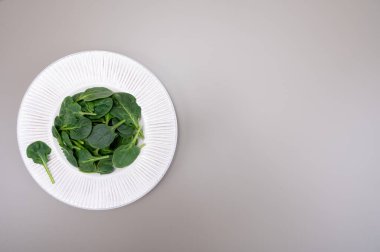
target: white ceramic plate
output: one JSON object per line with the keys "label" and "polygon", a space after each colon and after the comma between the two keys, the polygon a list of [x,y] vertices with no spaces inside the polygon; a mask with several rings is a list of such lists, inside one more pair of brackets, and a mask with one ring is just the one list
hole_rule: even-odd
{"label": "white ceramic plate", "polygon": [[[20,152],[28,170],[37,183],[47,192],[59,200],[73,206],[86,209],[100,210],[116,208],[126,205],[140,198],[154,188],[164,175],[170,165],[175,151],[177,139],[177,124],[175,112],[172,102],[167,92],[159,80],[147,69],[135,61],[123,55],[104,51],[88,51],[69,55],[51,64],[37,76],[28,89],[21,104],[18,117],[17,133]],[[58,112],[62,100],[68,95],[72,95],[93,86],[103,86],[115,91],[127,92],[133,94],[141,108],[145,139],[143,140],[146,145],[133,164],[123,169],[118,169],[109,175],[89,174],[82,173],[77,169],[68,163],[51,132],[54,119]],[[44,169],[26,156],[26,149],[29,144],[38,140],[46,142],[52,149],[48,164],[56,182],[53,186],[50,181]]]}

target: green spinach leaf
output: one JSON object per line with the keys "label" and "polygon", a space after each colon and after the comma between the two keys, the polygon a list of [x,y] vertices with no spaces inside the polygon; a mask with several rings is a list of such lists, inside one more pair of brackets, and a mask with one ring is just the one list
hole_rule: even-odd
{"label": "green spinach leaf", "polygon": [[75,116],[92,115],[96,115],[95,113],[89,112],[83,112],[82,109],[81,105],[74,101],[72,97],[68,96],[69,97],[66,97],[62,103],[60,110],[60,116]]}
{"label": "green spinach leaf", "polygon": [[112,95],[113,92],[110,90],[106,88],[102,87],[93,87],[95,88],[90,88],[86,90],[77,97],[75,101],[79,101],[82,100],[87,101],[91,101],[102,98],[106,98]]}
{"label": "green spinach leaf", "polygon": [[136,129],[140,127],[139,122],[139,120],[141,116],[141,107],[136,103],[136,99],[133,95],[126,93],[116,93],[111,96],[114,100],[114,105],[110,112],[112,115],[120,120],[125,120],[126,125],[127,124],[132,124]]}
{"label": "green spinach leaf", "polygon": [[127,166],[133,163],[140,153],[140,147],[133,145],[120,145],[114,152],[112,160],[113,165],[118,168],[122,168]]}
{"label": "green spinach leaf", "polygon": [[73,145],[70,139],[69,134],[65,131],[63,131],[61,135],[62,140],[65,145],[71,149],[73,148]]}
{"label": "green spinach leaf", "polygon": [[60,134],[59,133],[56,127],[54,126],[52,126],[52,133],[53,135],[57,140],[60,146],[61,146],[65,145],[63,143],[63,141]]}
{"label": "green spinach leaf", "polygon": [[54,127],[57,127],[55,128],[60,129],[63,124],[63,122],[62,117],[58,116],[56,116],[54,122]]}
{"label": "green spinach leaf", "polygon": [[[136,130],[134,126],[132,124],[128,124],[128,125],[124,123],[125,124],[119,125],[121,126],[117,128],[118,133],[125,138],[129,138],[129,137],[133,136],[134,131]],[[113,118],[112,121],[112,125],[118,124],[120,120],[116,118]]]}
{"label": "green spinach leaf", "polygon": [[101,174],[108,174],[113,172],[114,170],[114,168],[112,162],[112,157],[111,155],[108,159],[104,159],[99,161],[97,165],[97,172]]}
{"label": "green spinach leaf", "polygon": [[80,118],[78,122],[75,126],[70,128],[70,136],[71,138],[76,140],[80,140],[84,139],[90,135],[92,129],[92,125],[91,120],[85,117],[80,117]]}
{"label": "green spinach leaf", "polygon": [[26,153],[27,151],[27,157],[32,159],[35,162],[33,163],[42,164],[45,169],[45,170],[49,177],[52,184],[56,183],[47,165],[48,160],[48,156],[51,152],[51,148],[45,143],[41,141],[37,141],[32,143],[27,147]]}
{"label": "green spinach leaf", "polygon": [[69,162],[71,164],[76,167],[78,167],[78,164],[73,152],[69,147],[65,146],[64,147],[63,145],[62,150],[66,158]]}
{"label": "green spinach leaf", "polygon": [[90,135],[87,139],[87,141],[89,145],[95,148],[100,148],[100,149],[108,147],[114,140],[116,136],[115,131],[118,127],[124,123],[124,119],[118,123],[114,125],[111,127],[105,124],[99,124],[93,127],[93,129]]}
{"label": "green spinach leaf", "polygon": [[88,107],[93,108],[93,113],[96,115],[89,115],[88,118],[91,119],[98,119],[105,116],[111,109],[113,104],[113,102],[112,98],[103,98],[105,99],[100,99],[90,102],[85,102],[86,104],[88,103],[90,104],[86,106],[90,106]]}
{"label": "green spinach leaf", "polygon": [[79,97],[80,96],[84,93],[82,92],[80,92],[72,96],[72,99],[75,101],[77,101]]}
{"label": "green spinach leaf", "polygon": [[94,157],[87,149],[83,149],[76,151],[76,152],[78,159],[78,161],[79,169],[83,172],[89,173],[96,172],[96,167],[95,162],[103,159],[107,159],[109,158],[108,154],[107,156]]}
{"label": "green spinach leaf", "polygon": [[92,102],[88,102],[81,100],[83,101],[79,101],[78,104],[80,105],[83,112],[94,113],[94,103]]}

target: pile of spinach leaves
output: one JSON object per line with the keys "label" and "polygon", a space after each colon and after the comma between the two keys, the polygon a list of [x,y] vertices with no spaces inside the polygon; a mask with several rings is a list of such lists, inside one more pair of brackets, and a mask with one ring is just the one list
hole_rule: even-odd
{"label": "pile of spinach leaves", "polygon": [[105,174],[112,173],[115,168],[123,168],[133,163],[140,153],[141,148],[145,145],[139,145],[139,140],[144,138],[143,130],[140,124],[141,114],[141,107],[138,105],[134,96],[128,93],[119,92],[115,93],[108,89],[103,87],[95,87],[87,89],[83,92],[65,98],[62,103],[60,108],[59,115],[55,119],[52,128],[52,134],[57,140],[63,152],[67,159],[73,166],[78,167],[80,171],[87,173],[96,173]]}

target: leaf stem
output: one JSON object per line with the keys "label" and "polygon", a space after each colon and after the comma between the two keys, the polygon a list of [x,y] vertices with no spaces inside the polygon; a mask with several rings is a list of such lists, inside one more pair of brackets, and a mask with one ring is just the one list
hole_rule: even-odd
{"label": "leaf stem", "polygon": [[[139,136],[143,139],[145,138],[143,131],[142,130],[139,132]],[[139,125],[139,127],[140,127],[140,126]]]}
{"label": "leaf stem", "polygon": [[113,153],[113,151],[109,149],[102,149],[102,152],[105,154],[109,154]]}
{"label": "leaf stem", "polygon": [[45,170],[49,177],[52,184],[56,183],[55,182],[55,181],[46,163],[44,160],[42,160],[44,168],[45,168]]}
{"label": "leaf stem", "polygon": [[100,160],[109,158],[109,155],[105,155],[107,156],[95,157],[94,157],[88,160],[83,161],[82,163],[94,162]]}
{"label": "leaf stem", "polygon": [[79,128],[76,126],[72,126],[74,127],[61,127],[60,130],[64,131],[69,130],[73,130]]}
{"label": "leaf stem", "polygon": [[96,113],[86,112],[79,112],[79,114],[84,115],[98,115]]}
{"label": "leaf stem", "polygon": [[140,125],[134,137],[131,142],[131,145],[135,145],[136,142],[139,136],[139,134],[141,130],[141,126]]}
{"label": "leaf stem", "polygon": [[83,148],[85,147],[76,140],[72,140],[72,141],[74,144],[75,145],[81,149],[85,149]]}
{"label": "leaf stem", "polygon": [[126,120],[125,119],[118,122],[118,123],[112,126],[112,130],[115,130],[116,129],[123,124]]}
{"label": "leaf stem", "polygon": [[109,122],[111,118],[110,114],[108,114],[110,113],[106,114],[105,119],[105,124],[108,125],[109,125]]}

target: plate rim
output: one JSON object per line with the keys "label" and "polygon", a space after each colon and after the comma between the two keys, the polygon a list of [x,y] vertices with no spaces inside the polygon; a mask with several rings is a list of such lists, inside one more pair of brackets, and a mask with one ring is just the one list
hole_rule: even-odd
{"label": "plate rim", "polygon": [[[29,174],[33,179],[39,186],[41,188],[53,198],[63,203],[72,207],[86,210],[99,211],[110,210],[115,209],[129,205],[135,202],[148,194],[159,184],[170,168],[177,151],[178,137],[178,124],[177,115],[172,98],[164,85],[158,77],[150,70],[139,62],[132,58],[123,54],[111,51],[105,50],[83,50],[85,51],[80,51],[66,55],[52,62],[42,69],[33,79],[30,83],[23,96],[20,104],[18,109],[17,122],[17,140],[19,152],[20,155],[25,167]],[[25,159],[22,154],[21,146],[20,141],[20,112],[24,105],[26,97],[30,92],[32,86],[35,81],[48,69],[55,64],[73,56],[86,53],[107,53],[117,55],[117,56],[126,58],[136,65],[144,70],[156,79],[163,88],[164,92],[169,99],[170,106],[173,111],[174,129],[174,148],[169,160],[168,164],[158,178],[156,182],[151,185],[146,191],[131,201],[121,204],[109,207],[104,207],[94,208],[77,205],[65,201],[57,197],[45,188],[35,179],[33,175],[29,169]]]}

